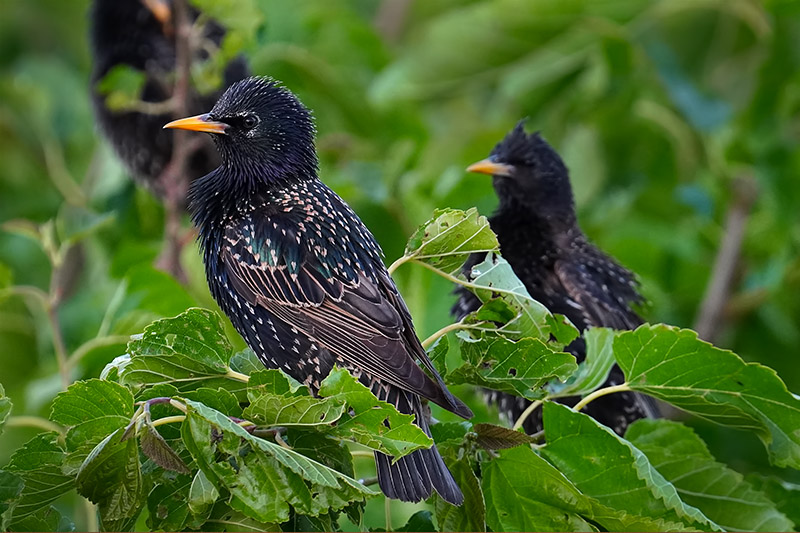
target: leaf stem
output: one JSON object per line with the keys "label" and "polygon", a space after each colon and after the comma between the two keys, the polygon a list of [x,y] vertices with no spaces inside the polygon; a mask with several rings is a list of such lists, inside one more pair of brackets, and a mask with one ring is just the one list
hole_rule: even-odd
{"label": "leaf stem", "polygon": [[423,341],[422,342],[422,347],[426,349],[430,346],[437,340],[441,337],[452,331],[460,329],[464,329],[469,326],[465,326],[462,321],[460,321],[444,327],[439,330],[435,332]]}
{"label": "leaf stem", "polygon": [[350,454],[354,457],[367,457],[371,458],[374,457],[374,452],[365,450],[351,450]]}
{"label": "leaf stem", "polygon": [[96,506],[92,502],[87,499],[83,499],[86,516],[86,530],[89,532],[95,532],[100,531],[98,521],[97,514],[97,510]]}
{"label": "leaf stem", "polygon": [[183,422],[186,418],[186,415],[175,415],[161,418],[155,420],[151,422],[152,427],[156,427],[165,424]]}
{"label": "leaf stem", "polygon": [[392,531],[391,514],[391,501],[389,497],[385,497],[384,509],[385,515],[385,530],[389,533]]}
{"label": "leaf stem", "polygon": [[229,367],[224,377],[233,380],[238,381],[244,383],[248,383],[250,379],[248,375],[235,371]]}
{"label": "leaf stem", "polygon": [[18,416],[11,416],[5,423],[6,427],[27,427],[38,428],[47,431],[55,431],[64,436],[65,431],[64,428],[57,424],[42,417],[29,415],[20,415]]}
{"label": "leaf stem", "polygon": [[292,450],[291,446],[289,446],[281,436],[279,432],[275,432],[274,437],[275,441],[282,447],[288,450]]}
{"label": "leaf stem", "polygon": [[596,399],[609,394],[620,392],[631,391],[630,387],[627,382],[622,384],[614,386],[606,387],[597,390],[585,397],[572,408],[576,411],[580,411],[587,405]]}
{"label": "leaf stem", "polygon": [[514,424],[512,429],[516,431],[522,427],[524,423],[529,417],[543,402],[542,400],[536,400],[531,403],[523,412],[518,418]]}
{"label": "leaf stem", "polygon": [[403,264],[407,262],[412,259],[412,257],[403,255],[392,263],[387,269],[390,277],[396,269]]}

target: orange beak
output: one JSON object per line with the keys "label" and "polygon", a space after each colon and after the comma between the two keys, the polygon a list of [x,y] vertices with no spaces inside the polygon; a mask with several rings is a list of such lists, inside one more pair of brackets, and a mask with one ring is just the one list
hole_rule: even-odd
{"label": "orange beak", "polygon": [[513,167],[514,166],[493,162],[490,157],[470,165],[466,170],[469,172],[481,173],[485,174],[509,177],[512,175]]}
{"label": "orange beak", "polygon": [[163,0],[142,0],[142,2],[145,6],[162,25],[170,24],[172,15],[169,4]]}
{"label": "orange beak", "polygon": [[203,114],[195,116],[176,120],[167,124],[162,128],[172,128],[219,134],[226,134],[226,131],[229,126],[222,122],[215,121],[209,118],[208,114]]}

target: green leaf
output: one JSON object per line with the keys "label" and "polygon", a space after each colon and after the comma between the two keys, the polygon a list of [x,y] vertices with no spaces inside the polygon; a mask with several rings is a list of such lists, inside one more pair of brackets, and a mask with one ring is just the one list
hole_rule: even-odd
{"label": "green leaf", "polygon": [[0,386],[0,435],[2,435],[4,425],[7,419],[10,415],[13,405],[10,399],[5,396],[5,391],[1,383]]}
{"label": "green leaf", "polygon": [[224,487],[231,495],[230,504],[233,508],[260,522],[279,523],[288,520],[291,507],[298,513],[314,516],[344,508],[351,502],[360,501],[377,493],[352,479],[296,452],[250,434],[223,414],[200,403],[187,399],[187,417],[182,426],[183,439],[194,460],[210,481],[220,488]]}
{"label": "green leaf", "polygon": [[[334,398],[317,398],[309,396],[306,388],[298,383],[290,383],[288,377],[277,370],[263,370],[253,374],[248,385],[248,397],[251,403],[244,411],[243,416],[261,426],[293,426],[298,425],[307,426],[331,424],[340,418],[344,410],[344,402]],[[303,392],[295,394],[299,389]]]}
{"label": "green leaf", "polygon": [[588,416],[553,402],[546,402],[543,411],[544,426],[548,442],[541,450],[545,458],[556,466],[583,493],[598,500],[601,504],[633,515],[684,523],[690,527],[708,530],[722,530],[719,526],[708,519],[700,510],[683,502],[674,486],[659,473],[640,450]]}
{"label": "green leaf", "polygon": [[37,435],[14,453],[5,469],[21,477],[24,481],[24,486],[19,500],[13,512],[12,523],[16,523],[27,516],[38,511],[74,487],[75,480],[73,476],[64,475],[61,470],[66,456],[64,451],[57,443],[59,436],[56,432],[48,432]]}
{"label": "green leaf", "polygon": [[121,111],[133,108],[139,102],[142,89],[143,89],[146,79],[145,73],[122,63],[113,67],[97,84],[96,88],[99,93],[106,96],[106,106],[113,111]]}
{"label": "green leaf", "polygon": [[493,531],[596,531],[584,517],[591,514],[590,506],[579,492],[562,474],[527,447],[518,447],[499,452],[499,458],[483,465],[482,489],[486,502],[486,524]]}
{"label": "green leaf", "polygon": [[512,429],[492,424],[481,423],[474,426],[473,430],[477,435],[477,443],[484,448],[491,451],[510,448],[525,444],[535,443],[535,439],[522,432],[513,430]]}
{"label": "green leaf", "polygon": [[472,208],[466,211],[450,209],[435,210],[432,218],[420,226],[410,238],[405,250],[404,259],[419,261],[451,275],[458,273],[471,253],[484,253],[498,250],[499,246],[486,218],[478,214],[477,209]]}
{"label": "green leaf", "polygon": [[510,307],[514,313],[502,312],[496,307],[488,309],[481,308],[477,312],[476,318],[496,321],[503,316],[513,316],[513,319],[504,321],[505,323],[497,332],[511,339],[519,339],[529,337],[540,339],[545,342],[550,341],[551,334],[562,345],[567,345],[578,336],[578,331],[567,319],[559,315],[552,315],[545,306],[532,298],[507,261],[492,253],[482,262],[472,267],[470,290],[485,304],[494,299],[500,299]]}
{"label": "green leaf", "polygon": [[699,509],[710,519],[728,531],[792,531],[793,525],[789,519],[777,510],[774,503],[762,492],[757,490],[738,473],[715,461],[702,440],[689,428],[679,423],[666,420],[639,420],[629,427],[625,436],[629,441],[646,455],[652,465],[669,481],[674,485],[683,501]]}
{"label": "green leaf", "polygon": [[363,385],[359,382],[345,369],[334,368],[320,385],[319,395],[332,401],[345,403],[348,407],[331,431],[332,435],[352,440],[370,448],[399,458],[417,449],[430,447],[434,442],[414,423],[414,415],[401,414],[391,405],[378,399]]}
{"label": "green leaf", "polygon": [[157,484],[149,494],[147,498],[148,516],[147,524],[151,530],[174,531],[180,531],[186,529],[192,519],[190,515],[191,505],[190,487],[194,484],[191,476],[183,475],[178,476],[163,483]]}
{"label": "green leaf", "polygon": [[0,470],[0,530],[6,531],[11,519],[12,514],[22,492],[24,485],[24,479],[15,473]]}
{"label": "green leaf", "polygon": [[800,522],[800,485],[787,482],[774,476],[766,476],[755,473],[751,473],[746,476],[746,481],[752,485],[754,489],[763,492],[776,506],[778,510],[787,516],[794,523],[795,529]]}
{"label": "green leaf", "polygon": [[210,532],[249,532],[253,533],[270,532],[278,532],[282,531],[279,525],[272,523],[266,523],[260,522],[249,517],[239,511],[232,509],[229,505],[219,502],[214,507],[208,518],[198,530]]}
{"label": "green leaf", "polygon": [[768,448],[770,460],[778,466],[800,468],[800,399],[789,392],[785,385],[773,370],[756,363],[746,363],[732,352],[720,349],[698,339],[695,332],[662,325],[649,326],[645,325],[634,331],[619,333],[614,343],[614,354],[631,388],[653,396],[715,423],[755,432]]}
{"label": "green leaf", "polygon": [[231,357],[229,364],[232,370],[248,375],[251,375],[256,372],[264,370],[264,366],[250,347],[238,352]]}
{"label": "green leaf", "polygon": [[191,512],[196,515],[204,514],[216,502],[220,495],[219,491],[216,487],[208,478],[202,470],[198,470],[192,480],[188,498],[188,505]]}
{"label": "green leaf", "polygon": [[455,506],[445,502],[440,496],[436,496],[434,505],[439,531],[455,531],[478,532],[486,531],[485,516],[486,512],[483,493],[480,484],[467,459],[447,460],[447,465],[455,480],[464,495],[464,503],[460,506]]}
{"label": "green leaf", "polygon": [[534,400],[545,396],[544,386],[552,379],[566,380],[578,368],[573,355],[562,352],[555,352],[539,339],[528,338],[514,341],[495,336],[486,336],[477,341],[460,339],[461,353],[466,362],[446,375],[447,382],[455,384],[468,383],[525,397]]}
{"label": "green leaf", "polygon": [[415,513],[410,517],[405,525],[395,530],[398,532],[431,532],[438,531],[433,523],[432,513],[426,509]]}
{"label": "green leaf", "polygon": [[62,515],[60,511],[51,505],[39,509],[18,521],[14,521],[9,527],[8,531],[13,531],[28,532],[32,531],[45,532],[63,532],[74,531],[75,527],[71,520],[67,517]]}
{"label": "green leaf", "polygon": [[73,452],[83,448],[85,455],[98,443],[115,430],[127,426],[134,413],[134,398],[130,391],[125,387],[116,383],[97,379],[74,382],[66,391],[59,394],[53,401],[50,419],[69,428],[66,438],[67,449]]}
{"label": "green leaf", "polygon": [[136,387],[167,383],[174,384],[179,390],[190,390],[201,385],[214,388],[220,386],[244,390],[245,385],[222,378],[226,375],[233,349],[225,334],[219,315],[206,309],[192,308],[176,317],[159,320],[146,327],[142,335],[129,343],[128,348],[130,358],[119,363],[119,379],[122,384]]}
{"label": "green leaf", "polygon": [[527,447],[517,447],[499,452],[499,457],[483,465],[482,489],[486,500],[487,524],[492,531],[596,531],[594,524],[598,524],[606,531],[695,531],[679,523],[666,520],[637,516],[606,506],[582,493],[557,469]]}
{"label": "green leaf", "polygon": [[584,334],[586,345],[586,359],[578,365],[578,370],[563,387],[553,386],[554,391],[560,396],[582,396],[592,392],[604,384],[614,363],[613,343],[615,338],[615,331],[604,328],[589,328]]}
{"label": "green leaf", "polygon": [[127,521],[138,516],[144,502],[144,486],[136,441],[132,439],[119,442],[123,431],[121,427],[101,441],[86,458],[78,471],[76,482],[76,487],[79,493],[94,503],[98,504],[101,517],[104,522]]}

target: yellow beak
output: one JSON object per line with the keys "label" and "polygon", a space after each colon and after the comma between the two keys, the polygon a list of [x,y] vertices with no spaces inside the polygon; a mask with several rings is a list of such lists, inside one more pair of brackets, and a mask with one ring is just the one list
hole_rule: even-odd
{"label": "yellow beak", "polygon": [[222,122],[215,121],[209,118],[208,114],[203,114],[195,116],[176,120],[167,124],[162,128],[172,128],[220,134],[226,134],[226,131],[229,126]]}
{"label": "yellow beak", "polygon": [[469,172],[482,173],[491,175],[504,176],[508,177],[512,175],[513,166],[494,162],[487,158],[471,165],[465,169]]}
{"label": "yellow beak", "polygon": [[162,25],[170,23],[172,15],[169,4],[163,0],[142,0],[142,2],[145,6]]}

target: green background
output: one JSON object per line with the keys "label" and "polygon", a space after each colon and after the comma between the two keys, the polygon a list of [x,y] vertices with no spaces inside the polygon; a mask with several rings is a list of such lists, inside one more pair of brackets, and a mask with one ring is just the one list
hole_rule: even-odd
{"label": "green background", "polygon": [[[740,261],[715,344],[776,369],[792,391],[800,391],[799,209],[800,205],[800,69],[800,2],[732,0],[532,0],[460,1],[449,0],[315,1],[214,1],[233,31],[227,46],[248,56],[254,73],[275,76],[296,93],[316,114],[322,179],[349,202],[380,241],[389,263],[401,255],[408,235],[438,207],[477,208],[488,216],[497,204],[488,178],[464,173],[465,166],[483,157],[520,118],[528,117],[528,130],[539,130],[563,156],[570,169],[582,227],[592,240],[639,275],[649,304],[642,312],[649,321],[693,327],[736,194],[734,181],[745,180],[758,192],[746,223]],[[131,335],[155,318],[175,315],[192,305],[212,306],[195,245],[186,246],[183,259],[191,281],[186,289],[151,267],[161,245],[163,211],[147,192],[135,188],[96,131],[89,101],[88,1],[14,0],[0,3],[0,224],[0,285],[50,287],[51,264],[36,241],[19,234],[20,219],[41,224],[53,219],[62,238],[99,224],[68,259],[59,314],[68,353],[101,333]],[[60,385],[47,318],[38,306],[5,292],[0,299],[0,379],[14,403],[14,414],[46,415]],[[451,286],[416,265],[401,266],[395,276],[423,338],[450,322]],[[743,472],[768,468],[756,437],[700,426],[716,457]],[[70,378],[96,377],[103,365],[125,349],[124,342],[89,350]],[[9,427],[0,438],[0,465],[34,431]],[[58,186],[72,179],[89,191],[85,206],[68,205]],[[413,506],[399,506],[398,525]],[[371,501],[370,510],[382,514],[382,502]]]}

